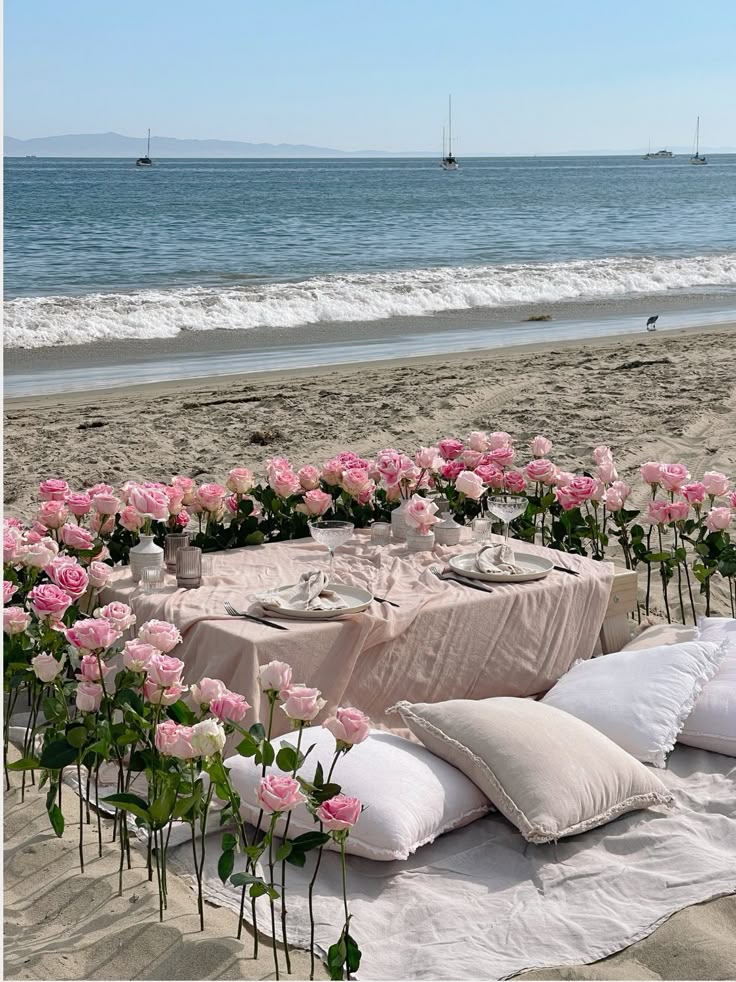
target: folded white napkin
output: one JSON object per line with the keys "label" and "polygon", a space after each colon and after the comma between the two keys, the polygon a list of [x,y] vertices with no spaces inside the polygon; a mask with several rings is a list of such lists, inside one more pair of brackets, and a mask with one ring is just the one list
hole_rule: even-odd
{"label": "folded white napkin", "polygon": [[348,606],[347,602],[335,592],[327,589],[327,576],[321,571],[303,572],[298,583],[293,591],[287,593],[272,591],[268,591],[255,595],[258,601],[276,607],[283,607],[299,610],[325,610],[342,609]]}
{"label": "folded white napkin", "polygon": [[515,557],[512,548],[505,543],[488,545],[480,549],[476,557],[476,565],[479,571],[490,573],[519,574],[528,572],[527,568],[515,562]]}

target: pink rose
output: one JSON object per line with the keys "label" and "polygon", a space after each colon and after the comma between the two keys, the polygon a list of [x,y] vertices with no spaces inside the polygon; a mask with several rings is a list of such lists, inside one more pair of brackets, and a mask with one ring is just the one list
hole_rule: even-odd
{"label": "pink rose", "polygon": [[152,657],[157,654],[157,650],[151,645],[143,643],[137,640],[131,640],[125,643],[122,653],[122,663],[128,670],[140,673],[146,671]]}
{"label": "pink rose", "polygon": [[157,653],[151,657],[147,668],[148,678],[157,685],[164,688],[180,684],[184,668],[184,662],[177,658],[163,654]]}
{"label": "pink rose", "polygon": [[97,513],[101,515],[115,515],[120,507],[120,501],[114,494],[108,493],[98,493],[93,496],[91,500],[92,506]]}
{"label": "pink rose", "polygon": [[72,603],[72,599],[66,591],[53,583],[35,586],[28,595],[31,607],[38,617],[44,620],[47,619],[60,620]]}
{"label": "pink rose", "polygon": [[115,515],[104,515],[95,511],[90,517],[90,528],[100,536],[111,535],[115,527]]}
{"label": "pink rose", "polygon": [[290,469],[285,469],[273,470],[269,477],[269,484],[279,497],[286,498],[293,496],[299,493],[302,489],[300,481],[296,474]]}
{"label": "pink rose", "polygon": [[152,645],[163,653],[168,653],[182,641],[181,635],[177,627],[169,622],[153,619],[144,623],[140,628],[138,634],[139,640]]}
{"label": "pink rose", "polygon": [[705,517],[705,526],[712,532],[723,531],[730,527],[732,520],[732,515],[729,507],[717,507],[711,509]]}
{"label": "pink rose", "polygon": [[119,517],[120,524],[127,530],[131,532],[137,532],[143,527],[144,521],[144,517],[137,510],[134,505],[130,504],[125,506],[122,510]]}
{"label": "pink rose", "polygon": [[705,485],[701,482],[695,482],[685,485],[679,490],[685,500],[691,504],[699,504],[704,501],[706,494],[706,490]]}
{"label": "pink rose", "polygon": [[64,500],[70,512],[77,517],[81,517],[87,514],[91,508],[91,499],[89,494],[85,492],[70,492],[65,495]]}
{"label": "pink rose", "polygon": [[3,615],[4,631],[7,635],[12,636],[22,633],[27,629],[31,621],[31,617],[29,613],[20,606],[10,606],[4,608]]}
{"label": "pink rose", "polygon": [[619,480],[613,481],[612,487],[621,497],[622,501],[624,502],[631,496],[631,487],[626,482]]}
{"label": "pink rose", "polygon": [[94,537],[90,531],[82,527],[75,524],[64,524],[61,528],[61,537],[62,541],[67,547],[80,550],[87,550],[91,549],[94,541]]}
{"label": "pink rose", "polygon": [[551,450],[553,446],[552,442],[543,436],[537,434],[530,442],[530,451],[535,458],[544,458]]}
{"label": "pink rose", "polygon": [[42,537],[31,543],[29,534],[22,548],[20,556],[18,557],[23,565],[35,568],[45,568],[55,559],[58,554],[59,550],[58,544],[50,538]]}
{"label": "pink rose", "polygon": [[297,505],[295,510],[311,517],[317,517],[326,513],[333,506],[333,500],[331,495],[320,490],[312,490],[306,492],[301,502]]}
{"label": "pink rose", "polygon": [[107,583],[112,572],[111,567],[104,563],[97,561],[92,561],[88,569],[89,582],[91,587],[98,590],[103,588]]}
{"label": "pink rose", "polygon": [[482,496],[485,491],[483,481],[479,475],[470,471],[462,471],[455,480],[455,487],[457,491],[474,500],[478,500]]}
{"label": "pink rose", "polygon": [[670,522],[684,521],[688,516],[690,507],[687,501],[675,501],[670,503],[668,511]]}
{"label": "pink rose", "polygon": [[320,476],[320,469],[313,465],[306,465],[298,470],[297,474],[301,487],[305,490],[313,490],[319,488]]}
{"label": "pink rose", "polygon": [[[79,674],[75,675],[79,681],[94,682],[99,682],[110,674],[114,670],[112,666],[106,664],[94,654],[84,654],[81,659],[79,669]],[[102,667],[100,672],[100,664]]]}
{"label": "pink rose", "polygon": [[502,469],[492,462],[479,464],[475,469],[474,473],[488,486],[495,489],[499,489],[504,487],[504,473]]}
{"label": "pink rose", "polygon": [[292,670],[290,665],[280,661],[274,660],[259,669],[259,680],[261,688],[263,692],[270,692],[288,690],[291,684],[292,676]]}
{"label": "pink rose", "polygon": [[441,456],[446,460],[455,460],[462,452],[464,448],[462,442],[453,438],[446,438],[438,442],[438,448]]}
{"label": "pink rose", "polygon": [[568,492],[575,496],[580,503],[593,498],[598,490],[598,483],[595,479],[585,476],[579,476],[574,478],[567,486]]}
{"label": "pink rose", "polygon": [[254,480],[252,472],[248,469],[243,467],[234,468],[229,471],[226,483],[227,489],[237,494],[245,494],[252,488]]}
{"label": "pink rose", "polygon": [[644,482],[653,486],[658,485],[660,481],[660,470],[663,465],[659,462],[650,461],[640,466],[640,473]]}
{"label": "pink rose", "polygon": [[524,476],[521,472],[514,470],[508,470],[504,476],[504,486],[507,491],[516,494],[522,493],[526,487],[526,482]]}
{"label": "pink rose", "polygon": [[3,558],[4,564],[12,564],[22,553],[24,545],[22,534],[18,528],[14,527],[5,527],[3,534]]}
{"label": "pink rose", "polygon": [[358,496],[373,484],[366,468],[349,468],[344,471],[341,481],[342,486],[347,493],[354,497]]}
{"label": "pink rose", "polygon": [[170,486],[165,488],[165,493],[167,497],[169,514],[171,516],[175,516],[179,514],[183,506],[183,494],[182,490],[175,486]]}
{"label": "pink rose", "polygon": [[39,497],[41,500],[48,501],[52,500],[63,501],[69,489],[67,482],[61,479],[49,479],[40,484],[39,489]]}
{"label": "pink rose", "polygon": [[611,483],[618,478],[618,474],[612,460],[610,461],[605,460],[596,467],[595,472],[596,478],[601,482],[605,484]]}
{"label": "pink rose", "polygon": [[598,466],[608,463],[613,464],[613,457],[612,452],[608,446],[602,445],[597,447],[593,451],[593,459]]}
{"label": "pink rose", "polygon": [[4,580],[3,585],[3,590],[4,604],[8,603],[16,592],[18,588],[15,584],[8,580]]}
{"label": "pink rose", "polygon": [[192,727],[178,724],[172,720],[167,720],[157,725],[154,740],[156,748],[163,756],[169,756],[184,760],[191,760],[198,756],[192,745]]}
{"label": "pink rose", "polygon": [[37,513],[38,520],[48,529],[58,529],[66,522],[69,513],[64,502],[60,500],[50,500],[42,502]]}
{"label": "pink rose", "polygon": [[336,710],[335,716],[328,719],[322,724],[324,728],[328,729],[339,743],[351,746],[362,743],[368,736],[370,732],[370,719],[359,710],[351,707],[341,707]]}
{"label": "pink rose", "polygon": [[645,516],[645,521],[658,525],[663,525],[669,523],[669,504],[666,500],[660,499],[656,499],[649,502],[647,512]]}
{"label": "pink rose", "polygon": [[464,463],[458,459],[454,461],[449,461],[440,467],[440,472],[441,476],[448,480],[453,481],[462,473],[466,470]]}
{"label": "pink rose", "polygon": [[482,453],[490,449],[490,441],[487,433],[483,431],[474,431],[470,433],[468,444],[469,443],[470,450]]}
{"label": "pink rose", "polygon": [[579,506],[580,502],[576,496],[570,492],[568,486],[557,487],[555,490],[555,495],[558,502],[565,511],[569,511]]}
{"label": "pink rose", "polygon": [[608,511],[615,512],[623,508],[623,499],[620,493],[612,486],[606,490],[603,499],[603,504]]}
{"label": "pink rose", "polygon": [[553,480],[556,472],[556,467],[551,461],[542,457],[533,460],[526,466],[525,471],[527,478],[534,483],[546,483]]}
{"label": "pink rose", "polygon": [[170,706],[177,702],[186,691],[186,687],[179,684],[176,684],[163,688],[148,677],[143,684],[143,693],[145,698],[154,705]]}
{"label": "pink rose", "polygon": [[556,486],[566,486],[570,484],[570,482],[574,480],[576,475],[574,473],[557,470],[555,475],[554,482]]}
{"label": "pink rose", "polygon": [[45,570],[52,582],[65,591],[74,599],[78,599],[86,592],[89,582],[88,576],[83,567],[69,557],[61,557],[53,561]]}
{"label": "pink rose", "polygon": [[183,505],[188,506],[192,501],[196,492],[196,483],[194,479],[186,476],[178,475],[172,478],[172,485],[176,487],[182,492],[183,498]]}
{"label": "pink rose", "polygon": [[96,712],[99,710],[103,696],[103,690],[102,686],[94,682],[85,681],[78,684],[76,692],[76,706],[82,712]]}
{"label": "pink rose", "polygon": [[421,534],[427,534],[433,525],[441,521],[437,516],[438,508],[433,502],[416,494],[410,499],[404,513],[406,524],[413,528],[417,529]]}
{"label": "pink rose", "polygon": [[247,702],[242,695],[227,690],[224,694],[217,697],[210,702],[210,712],[219,719],[224,722],[241,722],[251,707]]}
{"label": "pink rose", "polygon": [[94,616],[104,618],[121,632],[125,631],[135,623],[136,618],[132,611],[131,607],[124,603],[118,601],[114,601],[98,609],[94,612]]}
{"label": "pink rose", "polygon": [[736,490],[729,493],[728,498],[730,505],[732,509],[736,510]]}
{"label": "pink rose", "polygon": [[73,627],[66,629],[65,634],[68,641],[75,647],[81,650],[92,652],[105,650],[115,643],[121,636],[121,632],[104,619],[89,617],[75,621]]}
{"label": "pink rose", "polygon": [[205,677],[196,685],[191,686],[190,693],[193,703],[198,706],[204,707],[208,707],[212,700],[221,696],[228,692],[227,688],[221,680]]}
{"label": "pink rose", "polygon": [[144,518],[159,521],[165,521],[169,516],[169,507],[168,498],[165,492],[157,489],[138,486],[132,489],[130,495],[130,502],[137,512]]}
{"label": "pink rose", "polygon": [[115,491],[111,485],[101,482],[89,488],[88,487],[87,492],[91,498],[98,494],[111,494]]}
{"label": "pink rose", "polygon": [[439,448],[435,446],[430,447],[420,447],[415,455],[414,459],[417,466],[423,469],[433,469],[437,460],[440,455]]}
{"label": "pink rose", "polygon": [[489,436],[489,444],[490,450],[496,450],[504,448],[510,448],[513,442],[511,435],[504,431],[494,431]]}
{"label": "pink rose", "polygon": [[706,472],[703,476],[702,482],[708,495],[714,497],[725,495],[728,491],[729,487],[729,480],[723,472]]}
{"label": "pink rose", "polygon": [[227,492],[226,488],[219,484],[215,483],[202,484],[198,489],[197,494],[198,500],[204,510],[211,513],[217,513],[223,506]]}
{"label": "pink rose", "polygon": [[344,466],[338,458],[335,458],[325,463],[322,470],[322,479],[329,485],[338,485],[341,480]]}
{"label": "pink rose", "polygon": [[501,446],[496,448],[491,449],[486,456],[494,463],[503,468],[507,467],[514,461],[516,454],[512,446]]}
{"label": "pink rose", "polygon": [[660,482],[665,489],[671,492],[678,492],[684,484],[688,483],[690,479],[690,475],[685,465],[680,463],[673,464],[662,464],[660,468]]}
{"label": "pink rose", "polygon": [[464,450],[459,459],[465,464],[467,469],[475,469],[484,457],[479,451],[468,450]]}
{"label": "pink rose", "polygon": [[297,721],[308,722],[314,719],[326,704],[325,700],[321,698],[321,694],[319,689],[302,686],[290,686],[279,694],[283,704],[281,708],[288,717]]}
{"label": "pink rose", "polygon": [[39,654],[32,658],[30,663],[35,675],[41,681],[47,684],[53,681],[63,669],[66,655],[62,655],[61,660],[57,660],[53,655],[44,652]]}
{"label": "pink rose", "polygon": [[268,775],[261,779],[257,794],[259,803],[265,812],[279,814],[290,811],[300,804],[306,802],[306,797],[302,794],[298,781],[290,776]]}
{"label": "pink rose", "polygon": [[340,793],[324,802],[316,810],[316,816],[325,828],[333,832],[345,831],[351,829],[359,819],[362,808],[361,801],[357,798]]}

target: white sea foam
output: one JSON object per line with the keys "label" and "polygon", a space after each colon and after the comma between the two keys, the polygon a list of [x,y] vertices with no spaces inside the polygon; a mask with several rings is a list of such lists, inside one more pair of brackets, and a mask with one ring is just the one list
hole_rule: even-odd
{"label": "white sea foam", "polygon": [[251,284],[225,288],[198,287],[111,294],[17,298],[5,303],[5,346],[29,348],[118,339],[171,338],[186,330],[243,329],[262,327],[292,328],[314,323],[370,321],[399,316],[415,316],[474,308],[494,308],[517,304],[611,298],[639,294],[657,294],[680,289],[736,287],[736,254],[671,259],[651,258],[613,258],[552,263],[423,269],[380,273],[334,275],[295,282]]}

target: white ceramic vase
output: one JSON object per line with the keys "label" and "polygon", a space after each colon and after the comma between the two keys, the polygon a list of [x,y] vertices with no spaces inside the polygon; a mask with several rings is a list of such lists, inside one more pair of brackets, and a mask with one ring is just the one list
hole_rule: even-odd
{"label": "white ceramic vase", "polygon": [[437,544],[444,546],[453,546],[458,544],[461,538],[462,526],[456,522],[449,511],[445,511],[441,513],[442,521],[434,526],[433,530]]}
{"label": "white ceramic vase", "polygon": [[405,541],[407,536],[407,528],[405,520],[405,513],[409,503],[407,500],[402,500],[399,506],[391,511],[391,531],[394,539],[400,541]]}
{"label": "white ceramic vase", "polygon": [[141,535],[138,544],[131,548],[129,554],[131,575],[135,583],[141,579],[143,569],[149,567],[164,566],[164,550],[154,542],[154,535]]}
{"label": "white ceramic vase", "polygon": [[410,529],[406,529],[406,539],[408,550],[413,553],[433,550],[435,543],[435,534],[431,531],[422,535],[418,530]]}

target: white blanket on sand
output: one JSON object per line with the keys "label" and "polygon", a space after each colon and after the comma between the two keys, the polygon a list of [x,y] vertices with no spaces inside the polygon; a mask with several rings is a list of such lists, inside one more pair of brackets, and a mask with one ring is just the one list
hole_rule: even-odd
{"label": "white blanket on sand", "polygon": [[[353,933],[364,955],[357,979],[502,979],[526,969],[585,963],[605,957],[650,934],[661,921],[686,906],[736,891],[736,759],[678,745],[660,776],[675,794],[675,805],[634,812],[577,837],[542,846],[529,845],[498,812],[440,838],[404,862],[379,862],[349,856],[348,881]],[[315,892],[316,939],[323,952],[337,939],[342,922],[339,855],[325,852]],[[303,945],[310,936],[305,886],[311,876],[311,858],[303,871],[288,865],[290,940]],[[220,882],[216,872],[220,830],[207,841],[206,895],[212,903],[239,909],[239,891]],[[192,873],[187,846],[170,852],[170,865],[185,876]],[[265,907],[258,918],[263,930],[270,921]]]}

